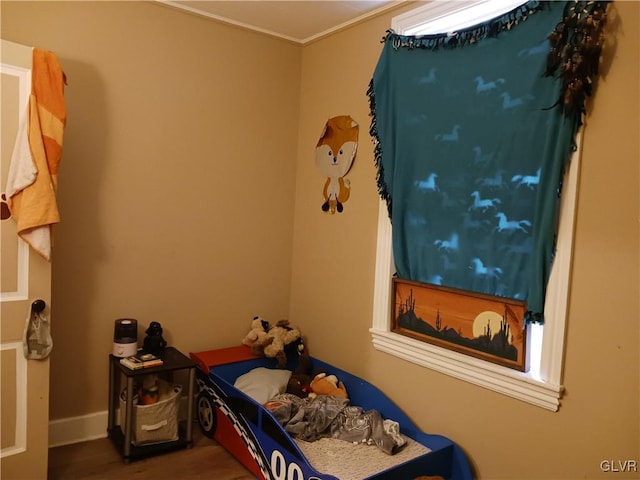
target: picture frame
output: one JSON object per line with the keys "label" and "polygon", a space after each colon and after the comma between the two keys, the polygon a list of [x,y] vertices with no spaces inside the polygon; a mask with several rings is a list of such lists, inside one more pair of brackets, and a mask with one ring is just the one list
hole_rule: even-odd
{"label": "picture frame", "polygon": [[527,330],[524,323],[524,317],[526,310],[526,302],[402,279],[394,276],[392,294],[391,331],[409,337],[523,372],[528,370],[527,360]]}

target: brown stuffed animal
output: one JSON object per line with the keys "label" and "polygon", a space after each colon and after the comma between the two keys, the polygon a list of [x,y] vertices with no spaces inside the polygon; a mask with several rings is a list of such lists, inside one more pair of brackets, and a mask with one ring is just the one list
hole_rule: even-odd
{"label": "brown stuffed animal", "polygon": [[270,358],[276,358],[278,363],[278,368],[285,368],[287,360],[285,350],[285,346],[295,342],[302,337],[299,330],[290,326],[288,320],[280,320],[276,325],[270,328],[265,335],[257,339],[252,346],[252,354],[258,356],[264,356]]}
{"label": "brown stuffed animal", "polygon": [[269,326],[269,322],[259,316],[255,316],[252,321],[251,326],[251,330],[247,333],[242,341],[243,345],[251,346],[255,343],[260,339],[266,336]]}
{"label": "brown stuffed animal", "polygon": [[297,367],[292,374],[288,382],[286,389],[286,393],[290,393],[303,398],[307,397],[311,391],[310,385],[312,380],[311,372],[312,370],[312,363],[308,354],[302,353],[299,358],[299,362]]}
{"label": "brown stuffed animal", "polygon": [[310,384],[312,392],[309,396],[324,395],[330,395],[348,398],[345,386],[341,381],[340,383],[335,375],[328,375],[324,372],[316,375]]}

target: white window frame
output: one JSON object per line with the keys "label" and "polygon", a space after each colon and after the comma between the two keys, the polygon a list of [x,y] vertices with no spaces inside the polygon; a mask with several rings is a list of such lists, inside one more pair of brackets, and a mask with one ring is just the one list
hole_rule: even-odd
{"label": "white window frame", "polygon": [[[572,263],[581,139],[580,133],[575,140],[579,148],[573,153],[564,180],[556,254],[548,282],[544,313],[546,320],[544,326],[530,324],[528,334],[529,371],[521,372],[392,332],[390,326],[390,317],[392,310],[392,277],[395,272],[392,250],[392,229],[385,202],[381,200],[379,205],[373,312],[372,326],[370,331],[374,348],[397,357],[494,391],[552,411],[558,411],[563,390],[562,379],[564,351]],[[518,1],[506,6],[505,1],[493,2],[485,0],[475,0],[468,2],[449,2],[437,0],[393,18],[392,29],[401,35],[411,28],[479,4],[498,4],[502,11],[492,11],[486,19],[493,18],[524,2]],[[484,21],[480,16],[471,25]]]}

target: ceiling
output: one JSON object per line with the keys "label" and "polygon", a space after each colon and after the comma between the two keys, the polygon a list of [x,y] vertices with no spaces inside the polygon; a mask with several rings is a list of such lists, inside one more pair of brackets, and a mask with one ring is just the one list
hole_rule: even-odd
{"label": "ceiling", "polygon": [[197,1],[171,0],[157,0],[159,3],[213,19],[281,38],[301,44],[305,44],[402,4],[407,0],[360,0],[350,1],[328,0],[219,0]]}

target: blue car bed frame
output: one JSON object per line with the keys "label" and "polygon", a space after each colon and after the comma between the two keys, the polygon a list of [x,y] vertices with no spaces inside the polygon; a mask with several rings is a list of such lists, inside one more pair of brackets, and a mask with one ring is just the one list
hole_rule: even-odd
{"label": "blue car bed frame", "polygon": [[[285,430],[268,410],[235,387],[234,382],[240,376],[258,367],[276,368],[275,359],[252,356],[249,346],[240,345],[235,347],[191,353],[190,357],[198,366],[196,378],[198,389],[196,408],[199,425],[205,435],[216,440],[250,471],[259,480],[341,480],[336,477],[317,471],[309,462],[294,439]],[[385,395],[373,385],[347,372],[312,357],[313,367],[325,369],[327,373],[336,375],[344,384],[349,394],[350,403],[366,410],[375,409],[385,418],[392,419],[399,423],[401,433],[430,450],[426,453],[370,476],[362,480],[412,480],[422,476],[439,476],[446,479],[471,480],[472,476],[468,461],[459,446],[444,436],[424,433]]]}

